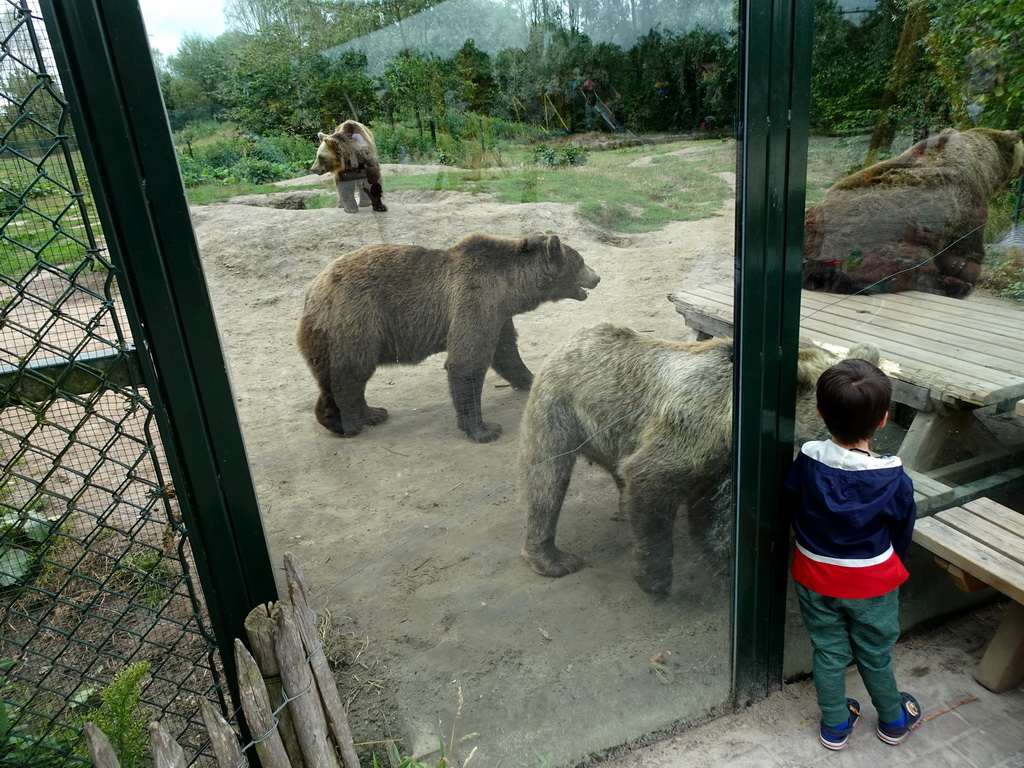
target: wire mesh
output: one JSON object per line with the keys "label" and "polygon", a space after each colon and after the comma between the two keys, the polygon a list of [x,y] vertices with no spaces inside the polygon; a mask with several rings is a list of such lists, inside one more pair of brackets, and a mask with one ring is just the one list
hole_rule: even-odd
{"label": "wire mesh", "polygon": [[142,701],[195,760],[203,751],[196,728],[198,701],[217,693],[215,644],[204,627],[202,598],[191,575],[193,558],[168,477],[147,391],[115,374],[132,354],[133,347],[64,99],[39,12],[28,0],[0,0],[0,467],[0,670],[0,765],[88,765],[79,735],[102,689],[126,665],[146,661],[149,669],[141,684]]}

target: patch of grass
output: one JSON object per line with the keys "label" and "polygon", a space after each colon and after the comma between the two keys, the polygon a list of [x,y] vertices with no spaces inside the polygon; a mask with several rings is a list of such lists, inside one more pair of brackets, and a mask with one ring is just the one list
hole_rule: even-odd
{"label": "patch of grass", "polygon": [[337,207],[338,198],[336,193],[332,192],[313,196],[307,200],[307,209],[324,209]]}
{"label": "patch of grass", "polygon": [[[474,746],[460,764],[456,759],[453,751],[456,744],[455,734],[458,722],[460,718],[464,702],[461,685],[458,690],[458,707],[453,720],[451,731],[447,744],[443,735],[439,736],[439,744],[437,761],[423,762],[412,756],[402,756],[393,740],[386,743],[386,751],[390,765],[394,768],[454,768],[458,766],[465,768],[472,760],[477,750]],[[374,751],[371,761],[373,768],[382,768],[378,762],[377,756]]]}
{"label": "patch of grass", "polygon": [[[40,165],[18,158],[4,160],[4,186],[8,190],[0,194],[0,274],[19,279],[40,260],[55,265],[81,261],[85,255],[83,247],[72,240],[71,235],[85,242],[86,231],[81,208],[70,191],[73,185],[62,154],[56,155]],[[86,186],[83,197],[86,213],[95,235],[99,235],[99,223],[93,199]],[[80,168],[81,156],[73,152],[72,162]],[[83,185],[88,183],[83,174],[78,179]]]}
{"label": "patch of grass", "polygon": [[190,205],[202,205],[217,202],[221,202],[238,195],[279,193],[286,190],[271,184],[260,184],[246,183],[224,184],[216,182],[212,182],[192,187],[186,188],[186,197]]}
{"label": "patch of grass", "polygon": [[154,609],[160,608],[169,600],[172,588],[177,578],[171,563],[156,549],[147,549],[127,555],[120,561],[112,574],[112,585],[119,591],[125,594],[134,605],[139,603]]}
{"label": "patch of grass", "polygon": [[[554,168],[530,164],[516,169],[483,169],[394,177],[388,179],[388,190],[423,189],[490,194],[505,203],[540,202],[579,203],[582,217],[601,227],[620,232],[646,232],[659,229],[671,222],[708,218],[715,215],[720,207],[732,194],[729,184],[716,174],[734,170],[735,145],[731,142],[717,144],[699,143],[700,150],[690,154],[674,155],[669,153],[695,144],[690,142],[652,146],[650,151],[639,155],[633,148],[589,153],[587,165]],[[635,161],[647,155],[653,157],[648,164],[636,165]]]}

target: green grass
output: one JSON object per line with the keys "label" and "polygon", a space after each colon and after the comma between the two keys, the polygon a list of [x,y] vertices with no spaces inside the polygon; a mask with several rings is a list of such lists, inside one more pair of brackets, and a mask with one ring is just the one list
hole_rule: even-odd
{"label": "green grass", "polygon": [[[284,191],[307,188],[308,187],[291,187],[287,190],[281,187],[270,184],[254,184],[250,183],[224,184],[214,182],[186,188],[186,197],[190,205],[202,205],[216,202],[220,202],[239,195],[280,193]],[[319,184],[314,188],[320,188]]]}
{"label": "green grass", "polygon": [[[41,166],[18,157],[5,156],[1,169],[4,176],[4,186],[13,192],[0,195],[0,274],[19,279],[40,260],[55,265],[80,262],[85,256],[83,247],[71,240],[69,235],[86,242],[87,237],[80,206],[72,203],[74,198],[68,190],[73,186],[63,155],[55,154]],[[95,206],[85,175],[79,172],[78,179],[83,186],[86,214],[97,237],[101,236]],[[71,163],[81,170],[81,154],[75,151],[71,156]]]}
{"label": "green grass", "polygon": [[[490,194],[501,202],[512,203],[554,202],[578,205],[583,218],[605,229],[628,233],[648,232],[660,229],[670,222],[710,218],[733,193],[730,187],[717,173],[734,170],[735,143],[681,142],[638,149],[633,148],[591,153],[586,165],[554,169],[530,164],[511,170],[485,169],[390,177],[387,184],[388,190],[412,189]],[[649,164],[631,166],[633,162],[644,156],[651,157]],[[672,151],[691,148],[693,152],[683,155],[669,155]]]}
{"label": "green grass", "polygon": [[[83,247],[68,238],[69,234],[83,241],[87,241],[83,220],[79,208],[75,207],[59,218],[60,231],[55,230],[50,218],[56,217],[67,203],[67,199],[54,197],[33,200],[29,203],[33,209],[46,215],[23,209],[12,217],[3,229],[3,236],[0,240],[0,274],[20,278],[39,261],[57,265],[80,262],[85,256]],[[93,232],[97,237],[101,237],[99,224],[94,204],[90,195],[85,195],[86,209]]]}

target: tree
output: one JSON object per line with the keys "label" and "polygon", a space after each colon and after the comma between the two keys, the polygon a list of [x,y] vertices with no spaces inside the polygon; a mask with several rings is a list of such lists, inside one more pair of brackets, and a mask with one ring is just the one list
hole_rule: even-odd
{"label": "tree", "polygon": [[364,72],[367,60],[358,54],[343,54],[327,57],[298,37],[288,27],[271,26],[245,38],[245,43],[230,55],[225,76],[216,92],[228,107],[228,114],[248,130],[260,134],[286,133],[313,136],[320,130],[329,130],[347,116],[368,121],[377,113],[376,101],[371,82]]}
{"label": "tree", "polygon": [[471,37],[464,44],[454,57],[454,61],[461,75],[460,97],[462,101],[466,102],[470,110],[488,115],[496,95],[496,85],[493,77],[490,58],[487,53],[479,49]]}
{"label": "tree", "polygon": [[1021,0],[972,0],[968,4],[957,0],[930,0],[928,10],[932,28],[926,42],[928,53],[934,60],[955,119],[961,125],[970,125],[968,107],[972,108],[979,122],[998,128],[1019,128],[1024,122],[1024,4]]}
{"label": "tree", "polygon": [[187,33],[181,40],[177,52],[168,58],[161,76],[161,85],[166,105],[170,113],[172,128],[177,129],[189,123],[214,118],[225,108],[219,95],[230,70],[231,55],[244,44],[245,36],[236,32],[228,32],[214,39]]}

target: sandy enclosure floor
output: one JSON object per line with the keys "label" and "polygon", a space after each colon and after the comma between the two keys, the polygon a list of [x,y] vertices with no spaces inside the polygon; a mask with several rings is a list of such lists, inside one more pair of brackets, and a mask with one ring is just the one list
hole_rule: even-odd
{"label": "sandy enclosure floor", "polygon": [[368,386],[367,401],[389,408],[390,420],[349,440],[328,433],[312,417],[316,388],[295,346],[295,333],[307,285],[333,258],[368,243],[397,242],[443,248],[471,231],[512,238],[537,230],[553,232],[581,253],[603,279],[587,301],[551,303],[516,319],[523,359],[532,370],[576,329],[609,320],[660,337],[682,339],[687,330],[666,295],[689,281],[726,280],[732,272],[733,208],[731,201],[713,218],[673,225],[653,234],[609,236],[578,219],[573,205],[506,204],[460,192],[384,192],[389,213],[270,209],[230,204],[193,208],[193,216],[275,562],[288,550],[298,555],[339,646],[356,741],[402,737],[402,753],[423,754],[437,749],[439,733],[450,734],[461,691],[464,701],[456,732],[456,753],[464,758],[476,746],[475,766],[565,766],[703,713],[727,700],[729,689],[729,583],[697,559],[686,541],[677,542],[675,586],[669,599],[655,603],[634,583],[625,522],[616,519],[617,493],[609,476],[582,462],[577,466],[559,527],[561,546],[587,558],[588,568],[559,580],[534,575],[519,554],[526,523],[516,500],[518,425],[527,398],[490,371],[484,389],[484,417],[504,427],[496,443],[474,445],[457,429],[440,354],[417,366],[380,368]]}

